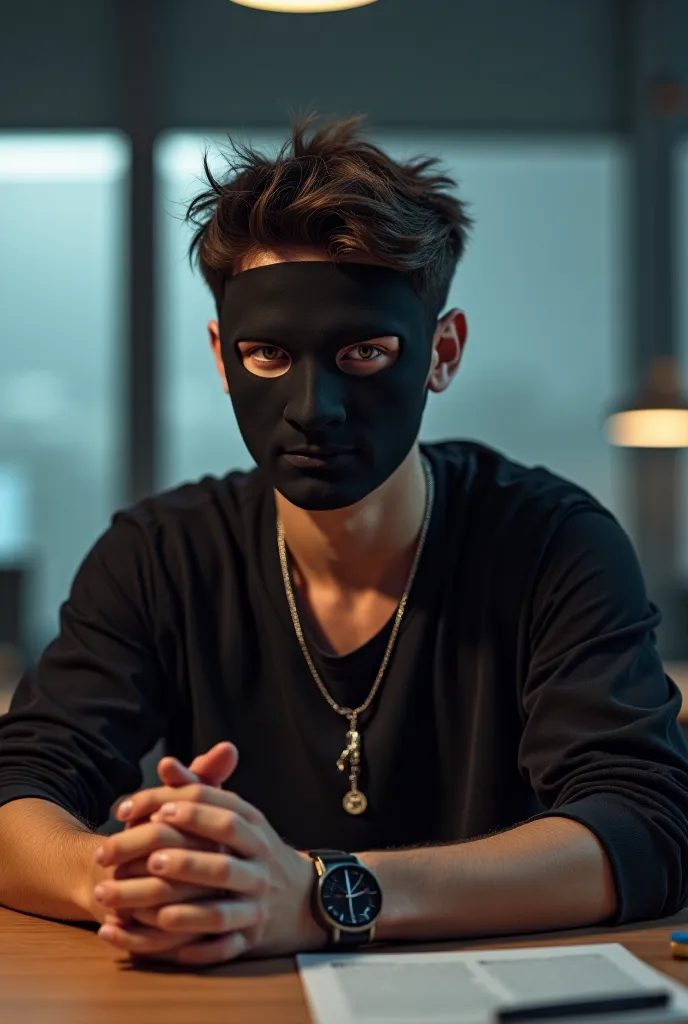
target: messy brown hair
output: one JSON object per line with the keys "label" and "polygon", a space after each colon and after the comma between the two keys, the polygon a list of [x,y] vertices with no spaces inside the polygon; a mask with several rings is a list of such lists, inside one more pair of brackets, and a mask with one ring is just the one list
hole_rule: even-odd
{"label": "messy brown hair", "polygon": [[454,180],[438,170],[437,158],[419,157],[408,162],[396,162],[375,145],[359,138],[363,116],[333,120],[312,131],[317,115],[311,113],[292,122],[292,136],[272,158],[230,138],[229,173],[220,180],[211,171],[206,150],[203,163],[208,188],[191,200],[184,219],[196,228],[189,249],[189,258],[198,264],[220,310],[226,278],[239,270],[243,261],[266,249],[305,246],[323,249],[333,261],[366,257],[403,272],[424,302],[432,319],[440,317],[458,261],[464,252],[472,219],[467,215],[464,203],[446,190],[457,186]]}

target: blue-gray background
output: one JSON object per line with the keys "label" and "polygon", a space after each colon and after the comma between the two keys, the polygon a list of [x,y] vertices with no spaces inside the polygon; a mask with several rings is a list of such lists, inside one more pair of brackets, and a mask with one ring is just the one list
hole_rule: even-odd
{"label": "blue-gray background", "polygon": [[[368,9],[365,33],[354,28],[362,12],[297,18],[247,11],[221,0],[167,0],[161,46],[160,132],[154,145],[160,422],[158,487],[251,464],[211,361],[205,326],[214,313],[211,297],[184,258],[189,235],[180,222],[184,202],[199,184],[202,148],[229,132],[271,149],[282,140],[290,110],[310,104],[326,113],[370,113],[372,138],[397,155],[437,154],[456,179],[477,223],[449,299],[468,314],[469,341],[460,375],[446,395],[430,397],[422,437],[472,436],[528,463],[541,463],[583,484],[611,508],[632,533],[634,517],[623,478],[623,455],[606,444],[601,427],[604,412],[630,384],[633,285],[629,260],[629,142],[623,11],[615,2],[519,0],[381,1]],[[110,49],[117,4],[27,0],[7,11],[0,39],[0,438],[0,565],[29,556],[34,564],[26,630],[32,651],[40,649],[56,630],[58,609],[81,557],[127,499],[125,485],[126,276],[129,139],[118,123],[116,55]],[[676,152],[681,346],[687,344],[688,147]],[[19,60],[23,38],[32,40],[31,74]],[[676,568],[687,568],[688,528]]]}

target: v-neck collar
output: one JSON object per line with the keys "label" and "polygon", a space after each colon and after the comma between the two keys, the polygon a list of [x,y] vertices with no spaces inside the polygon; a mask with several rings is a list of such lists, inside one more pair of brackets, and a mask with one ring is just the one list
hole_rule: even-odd
{"label": "v-neck collar", "polygon": [[[421,445],[421,452],[428,460],[433,474],[435,490],[433,509],[423,549],[401,623],[397,643],[407,624],[415,618],[420,607],[424,605],[443,584],[443,561],[437,557],[445,511],[445,482],[441,465],[435,457],[432,448]],[[292,620],[283,580],[277,542],[277,512],[274,493],[266,486],[261,509],[262,522],[260,531],[265,584],[268,597],[277,618],[292,636],[297,649],[301,653]],[[364,645],[342,657],[352,657],[378,641],[381,633],[391,628],[389,619],[381,630]],[[339,657],[320,652],[323,657]]]}

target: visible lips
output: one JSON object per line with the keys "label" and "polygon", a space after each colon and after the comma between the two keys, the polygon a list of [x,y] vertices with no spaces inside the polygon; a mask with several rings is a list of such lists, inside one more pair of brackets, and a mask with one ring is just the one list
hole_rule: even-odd
{"label": "visible lips", "polygon": [[339,468],[350,459],[354,450],[350,449],[333,448],[329,446],[323,446],[319,448],[311,446],[283,451],[282,458],[297,469],[320,472],[325,471],[329,472]]}
{"label": "visible lips", "polygon": [[312,458],[323,458],[336,455],[348,454],[352,452],[354,448],[345,448],[329,446],[302,446],[292,448],[284,449],[285,454],[301,456]]}

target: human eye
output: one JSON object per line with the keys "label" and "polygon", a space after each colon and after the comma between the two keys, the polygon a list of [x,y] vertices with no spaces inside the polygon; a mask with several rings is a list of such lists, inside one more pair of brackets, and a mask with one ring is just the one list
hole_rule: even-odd
{"label": "human eye", "polygon": [[277,346],[267,345],[258,345],[245,342],[239,342],[239,349],[244,367],[257,376],[277,376],[283,374],[290,367],[290,357],[286,352]]}
{"label": "human eye", "polygon": [[352,357],[358,354],[358,358],[354,361],[371,362],[377,356],[386,354],[384,350],[378,346],[370,343],[364,343],[356,346],[348,352],[348,357]]}
{"label": "human eye", "polygon": [[341,352],[338,357],[339,366],[343,371],[351,374],[364,375],[375,373],[392,365],[398,356],[399,338],[388,337],[359,343]]}

